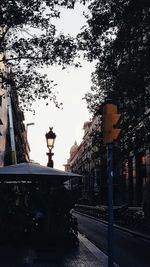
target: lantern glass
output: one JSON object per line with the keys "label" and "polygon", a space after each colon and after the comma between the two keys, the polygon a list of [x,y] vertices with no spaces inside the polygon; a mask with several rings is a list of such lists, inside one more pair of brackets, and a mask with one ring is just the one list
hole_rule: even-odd
{"label": "lantern glass", "polygon": [[55,139],[49,138],[47,140],[47,147],[50,149],[52,149],[54,146]]}
{"label": "lantern glass", "polygon": [[54,128],[50,127],[50,130],[47,134],[46,132],[45,138],[46,136],[47,146],[49,149],[49,150],[53,148],[54,146],[54,141],[55,143],[56,134],[51,130]]}

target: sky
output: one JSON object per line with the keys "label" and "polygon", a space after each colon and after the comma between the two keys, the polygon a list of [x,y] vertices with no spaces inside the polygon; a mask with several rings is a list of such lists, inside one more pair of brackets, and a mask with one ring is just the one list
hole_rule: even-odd
{"label": "sky", "polygon": [[[48,151],[45,135],[51,126],[56,135],[55,145],[53,149],[54,157],[53,155],[54,168],[64,170],[63,164],[67,163],[69,156],[71,146],[72,146],[76,140],[78,145],[82,142],[83,134],[84,134],[83,127],[84,122],[90,120],[91,116],[86,107],[86,101],[82,99],[86,92],[90,91],[91,81],[91,73],[94,69],[94,63],[90,63],[82,60],[82,68],[76,69],[72,66],[62,71],[61,67],[51,66],[44,69],[44,72],[47,73],[50,80],[54,80],[57,85],[56,88],[58,101],[63,102],[63,109],[57,109],[51,101],[47,107],[43,100],[37,101],[33,106],[35,110],[35,116],[30,112],[25,112],[25,124],[32,123],[35,124],[27,127],[27,131],[28,139],[31,151],[30,154],[30,158],[36,162],[46,166],[47,164],[48,158],[46,154]],[[56,21],[57,30],[74,36],[78,33],[81,27],[85,24],[85,20],[82,14],[83,8],[79,4],[75,10],[68,10],[62,9],[62,19]]]}

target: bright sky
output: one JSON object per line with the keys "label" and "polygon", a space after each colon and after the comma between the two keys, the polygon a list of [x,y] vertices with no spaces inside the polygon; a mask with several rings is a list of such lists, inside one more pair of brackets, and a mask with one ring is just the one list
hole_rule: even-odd
{"label": "bright sky", "polygon": [[[43,100],[39,101],[34,106],[36,112],[34,116],[29,112],[25,113],[26,123],[36,123],[33,125],[28,127],[28,138],[31,150],[30,155],[31,159],[43,165],[47,165],[48,158],[46,154],[48,151],[46,144],[45,133],[49,131],[49,127],[53,127],[53,130],[56,134],[56,138],[55,145],[53,150],[54,154],[53,158],[54,162],[54,168],[65,170],[63,164],[66,163],[69,156],[70,149],[76,139],[78,145],[81,143],[83,135],[83,126],[84,122],[89,120],[91,116],[87,110],[85,100],[81,100],[86,92],[90,90],[91,82],[91,73],[94,69],[94,64],[83,62],[83,67],[78,69],[70,67],[65,71],[58,67],[49,67],[44,70],[48,75],[51,81],[52,79],[58,84],[57,89],[58,93],[57,97],[60,102],[63,102],[63,110],[57,109],[52,102],[47,106],[45,104]],[[85,22],[85,21],[82,15],[82,9],[80,5],[76,10],[68,10],[70,11],[63,10],[62,14],[63,16],[61,21],[57,21],[57,26],[60,31],[74,35],[78,32]]]}

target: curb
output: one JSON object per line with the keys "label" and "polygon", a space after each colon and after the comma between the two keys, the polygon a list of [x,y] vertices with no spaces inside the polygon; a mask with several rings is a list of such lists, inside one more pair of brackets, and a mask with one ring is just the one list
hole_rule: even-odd
{"label": "curb", "polygon": [[[82,242],[91,253],[96,257],[100,264],[100,266],[104,267],[108,267],[108,256],[104,253],[91,242],[84,236],[79,233],[78,235],[80,242]],[[114,261],[114,267],[119,267],[119,265],[117,265]]]}

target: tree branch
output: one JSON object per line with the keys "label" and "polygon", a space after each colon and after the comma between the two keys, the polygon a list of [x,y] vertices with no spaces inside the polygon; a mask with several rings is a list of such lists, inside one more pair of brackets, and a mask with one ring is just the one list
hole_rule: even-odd
{"label": "tree branch", "polygon": [[45,58],[46,59],[50,59],[46,57],[34,57],[30,56],[26,57],[22,57],[8,58],[6,60],[5,55],[0,61],[1,62],[6,62],[16,60],[29,59],[35,60],[33,59],[38,60],[43,60]]}
{"label": "tree branch", "polygon": [[2,43],[5,37],[5,36],[11,27],[12,26],[8,26],[5,31],[2,35],[2,37],[0,39],[0,43]]}

